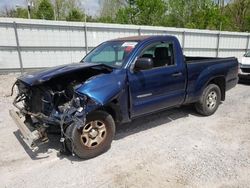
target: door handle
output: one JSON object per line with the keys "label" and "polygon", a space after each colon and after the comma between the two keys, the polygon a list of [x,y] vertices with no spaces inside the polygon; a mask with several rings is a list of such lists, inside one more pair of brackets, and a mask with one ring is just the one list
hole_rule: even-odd
{"label": "door handle", "polygon": [[176,72],[178,73],[173,73],[172,76],[174,77],[178,77],[182,75],[182,72]]}

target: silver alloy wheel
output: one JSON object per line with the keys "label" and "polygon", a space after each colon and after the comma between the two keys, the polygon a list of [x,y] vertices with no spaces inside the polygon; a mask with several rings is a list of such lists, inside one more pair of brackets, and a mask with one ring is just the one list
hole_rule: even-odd
{"label": "silver alloy wheel", "polygon": [[81,135],[81,142],[82,144],[90,149],[94,148],[97,146],[105,139],[107,130],[106,131],[106,126],[102,121],[96,120],[88,123],[83,127]]}
{"label": "silver alloy wheel", "polygon": [[217,93],[215,91],[211,91],[208,95],[206,102],[207,107],[212,110],[213,109],[215,108],[217,101]]}

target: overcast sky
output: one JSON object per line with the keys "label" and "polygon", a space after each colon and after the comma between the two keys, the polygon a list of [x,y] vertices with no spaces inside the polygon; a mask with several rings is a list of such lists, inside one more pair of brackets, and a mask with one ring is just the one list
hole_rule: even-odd
{"label": "overcast sky", "polygon": [[[92,15],[93,16],[99,13],[100,6],[99,4],[99,0],[80,0],[81,3],[83,7],[84,7],[88,14]],[[0,0],[0,8],[7,7],[5,6],[10,7],[15,7],[17,5],[22,6],[26,6],[27,4],[26,0]]]}

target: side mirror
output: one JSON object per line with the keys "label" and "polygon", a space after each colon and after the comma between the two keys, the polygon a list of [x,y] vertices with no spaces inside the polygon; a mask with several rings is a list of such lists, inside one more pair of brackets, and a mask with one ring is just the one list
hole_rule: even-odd
{"label": "side mirror", "polygon": [[138,58],[135,63],[134,70],[137,71],[141,70],[145,70],[153,68],[153,60],[150,58]]}

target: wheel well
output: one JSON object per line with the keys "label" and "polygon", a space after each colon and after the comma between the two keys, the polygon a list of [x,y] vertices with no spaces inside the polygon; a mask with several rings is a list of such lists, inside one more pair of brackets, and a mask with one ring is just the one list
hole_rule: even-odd
{"label": "wheel well", "polygon": [[225,78],[223,77],[218,77],[213,79],[207,84],[211,84],[212,83],[218,85],[221,91],[221,100],[224,101],[225,99]]}
{"label": "wheel well", "polygon": [[102,110],[110,114],[116,123],[117,123],[121,122],[122,118],[122,116],[120,111],[120,107],[116,102],[115,104],[113,100],[112,102],[98,109],[101,110]]}

